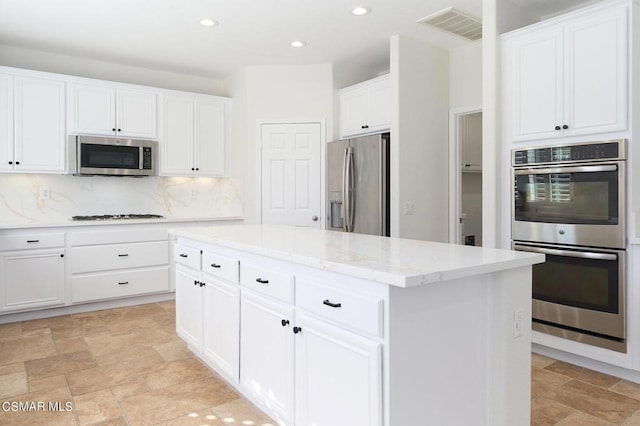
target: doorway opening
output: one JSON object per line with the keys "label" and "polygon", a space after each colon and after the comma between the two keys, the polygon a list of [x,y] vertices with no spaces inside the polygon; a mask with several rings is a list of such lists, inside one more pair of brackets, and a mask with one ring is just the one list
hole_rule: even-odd
{"label": "doorway opening", "polygon": [[478,246],[482,246],[482,111],[481,106],[472,106],[470,107],[458,108],[450,110],[449,136],[450,150],[450,172],[449,187],[451,196],[450,200],[449,241],[452,243]]}

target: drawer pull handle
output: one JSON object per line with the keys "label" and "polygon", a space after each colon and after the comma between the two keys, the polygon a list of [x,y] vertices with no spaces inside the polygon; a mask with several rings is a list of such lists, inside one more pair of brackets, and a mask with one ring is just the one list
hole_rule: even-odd
{"label": "drawer pull handle", "polygon": [[296,334],[300,333],[302,331],[301,327],[296,326],[296,327],[293,328],[293,333]]}
{"label": "drawer pull handle", "polygon": [[219,268],[222,266],[219,264],[214,264],[216,263],[210,265],[212,266],[210,267],[215,268]]}
{"label": "drawer pull handle", "polygon": [[196,280],[194,280],[194,285],[197,285],[195,286],[199,285],[200,282]]}
{"label": "drawer pull handle", "polygon": [[269,280],[265,280],[260,278],[258,278],[257,277],[256,282],[263,284],[268,284],[269,282]]}
{"label": "drawer pull handle", "polygon": [[118,254],[118,257],[127,257],[130,255],[126,254]]}
{"label": "drawer pull handle", "polygon": [[339,308],[341,307],[341,303],[333,303],[328,299],[326,300],[324,300],[323,303],[325,305],[334,308]]}
{"label": "drawer pull handle", "polygon": [[36,239],[37,240],[27,240],[27,243],[37,243],[40,241]]}
{"label": "drawer pull handle", "polygon": [[183,258],[187,258],[189,256],[186,254],[180,254],[179,256]]}
{"label": "drawer pull handle", "polygon": [[120,282],[117,284],[121,285],[125,285],[130,283],[127,281],[125,282]]}
{"label": "drawer pull handle", "polygon": [[290,324],[290,321],[285,319],[282,319],[281,322],[282,326],[284,327]]}

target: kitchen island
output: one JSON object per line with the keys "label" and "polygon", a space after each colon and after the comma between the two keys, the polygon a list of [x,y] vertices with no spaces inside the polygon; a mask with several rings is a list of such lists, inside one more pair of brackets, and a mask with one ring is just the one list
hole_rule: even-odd
{"label": "kitchen island", "polygon": [[292,227],[260,225],[183,228],[169,231],[178,238],[174,254],[176,265],[176,325],[178,334],[187,342],[191,350],[280,424],[316,425],[529,425],[530,407],[530,345],[531,265],[544,261],[544,256],[528,253]]}

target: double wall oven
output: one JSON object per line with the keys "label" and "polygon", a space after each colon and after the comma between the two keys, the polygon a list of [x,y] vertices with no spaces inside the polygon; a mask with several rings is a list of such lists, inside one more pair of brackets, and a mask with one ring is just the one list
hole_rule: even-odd
{"label": "double wall oven", "polygon": [[512,151],[512,249],[546,254],[546,263],[533,266],[533,294],[532,313],[533,329],[562,337],[626,353],[625,294],[626,267],[625,184],[626,140],[612,140],[568,145],[550,146]]}

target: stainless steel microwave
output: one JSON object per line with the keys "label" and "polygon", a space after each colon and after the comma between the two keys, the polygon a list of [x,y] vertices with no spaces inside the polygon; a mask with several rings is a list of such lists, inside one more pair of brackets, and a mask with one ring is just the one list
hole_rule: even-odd
{"label": "stainless steel microwave", "polygon": [[70,173],[77,175],[132,176],[136,177],[156,175],[157,142],[153,141],[118,138],[83,136],[69,136],[69,165]]}

